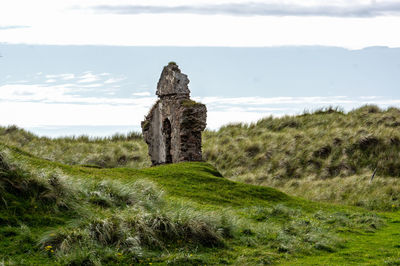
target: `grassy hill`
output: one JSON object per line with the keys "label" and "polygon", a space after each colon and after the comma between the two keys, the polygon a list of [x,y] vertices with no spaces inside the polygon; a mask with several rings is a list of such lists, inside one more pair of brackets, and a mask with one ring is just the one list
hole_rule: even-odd
{"label": "grassy hill", "polygon": [[91,138],[87,136],[69,137],[64,137],[52,139],[47,137],[39,137],[15,126],[0,127],[0,142],[9,145],[20,148],[41,158],[66,164],[73,165],[92,165],[104,168],[119,167],[141,168],[150,166],[151,164],[147,154],[147,146],[144,142],[141,135],[135,132],[132,132],[126,135],[117,134],[108,138]]}
{"label": "grassy hill", "polygon": [[[373,214],[362,209],[311,202],[290,196],[271,188],[234,182],[222,177],[218,171],[208,163],[184,163],[154,167],[140,170],[129,168],[109,168],[101,169],[94,167],[72,166],[41,159],[15,148],[0,145],[0,261],[10,265],[36,264],[87,265],[114,264],[138,264],[149,265],[163,264],[180,265],[241,264],[247,265],[279,263],[314,263],[319,261],[319,256],[328,256],[337,261],[347,261],[348,251],[356,251],[360,255],[352,259],[357,263],[374,261],[379,264],[386,263],[399,263],[398,235],[400,216],[395,214]],[[362,250],[358,244],[364,241],[378,241],[379,248]],[[382,234],[390,236],[396,244],[381,238]],[[366,252],[370,252],[368,257],[363,257]]]}
{"label": "grassy hill", "polygon": [[[331,107],[300,115],[277,118],[268,117],[252,124],[239,124],[226,126],[217,131],[206,131],[203,135],[203,151],[205,160],[215,166],[226,178],[247,183],[278,188],[291,195],[295,195],[314,200],[358,206],[373,210],[396,210],[400,208],[400,130],[400,110],[395,108],[382,110],[375,106],[368,105],[347,113]],[[16,127],[0,127],[0,142],[19,148],[41,158],[71,165],[91,165],[104,168],[117,167],[144,168],[151,165],[147,155],[147,147],[139,134],[117,135],[107,138],[71,137],[52,139],[37,136]],[[374,179],[370,181],[375,170]]]}
{"label": "grassy hill", "polygon": [[[292,195],[299,195],[313,200],[342,203],[378,210],[400,209],[400,110],[395,108],[382,110],[375,106],[365,106],[348,113],[336,108],[327,108],[296,116],[288,116],[280,118],[269,117],[249,125],[245,124],[231,125],[222,128],[218,131],[204,133],[204,153],[208,161],[213,163],[224,175],[232,179],[248,183],[276,187]],[[371,182],[374,171],[375,175]]]}
{"label": "grassy hill", "polygon": [[54,139],[39,137],[16,127],[0,127],[0,265],[74,265],[151,264],[192,265],[233,264],[252,265],[272,264],[297,265],[355,264],[400,265],[400,185],[399,180],[400,110],[393,108],[381,110],[375,106],[366,106],[347,114],[333,107],[297,116],[263,119],[253,124],[228,125],[217,131],[207,131],[203,134],[205,163],[182,163],[149,168],[147,149],[139,134],[117,135],[107,138],[69,137]]}

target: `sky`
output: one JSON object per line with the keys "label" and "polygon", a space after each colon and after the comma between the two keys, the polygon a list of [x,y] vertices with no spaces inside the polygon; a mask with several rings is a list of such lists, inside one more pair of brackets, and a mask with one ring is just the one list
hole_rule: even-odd
{"label": "sky", "polygon": [[156,99],[155,90],[162,67],[170,61],[176,61],[189,78],[192,97],[208,106],[208,129],[215,129],[230,122],[252,122],[269,115],[279,116],[295,114],[329,105],[340,106],[347,110],[370,103],[384,107],[400,105],[400,1],[386,0],[336,0],[332,1],[312,0],[225,0],[221,1],[199,0],[174,1],[158,0],[57,0],[1,0],[0,8],[0,126],[15,124],[40,135],[55,136],[78,134],[101,136],[140,129],[140,122]]}

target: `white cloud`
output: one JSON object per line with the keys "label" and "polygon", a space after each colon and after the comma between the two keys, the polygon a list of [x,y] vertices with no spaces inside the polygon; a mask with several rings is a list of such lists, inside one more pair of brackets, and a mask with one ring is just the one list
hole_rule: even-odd
{"label": "white cloud", "polygon": [[[73,87],[75,91],[83,91],[89,88],[98,88],[104,86],[112,86],[112,88],[106,88],[103,90],[114,90],[120,86],[117,83],[126,79],[125,77],[112,77],[110,73],[104,73],[96,74],[91,71],[87,71],[80,75],[77,75],[72,73],[52,74],[44,75],[45,79],[46,77],[45,83],[57,83],[57,86],[69,87],[72,90]],[[35,79],[39,79],[43,77],[42,72],[36,73]],[[17,82],[12,82],[15,84],[19,84],[24,82],[19,81]],[[70,83],[75,82],[77,83]]]}
{"label": "white cloud", "polygon": [[99,76],[94,74],[90,72],[87,73],[79,77],[78,83],[86,83],[95,82],[101,79],[100,78]]}
{"label": "white cloud", "polygon": [[103,82],[106,84],[110,84],[117,83],[126,79],[127,78],[110,78],[105,81]]}
{"label": "white cloud", "polygon": [[16,84],[8,84],[0,86],[0,99],[3,101],[51,101],[56,102],[63,101],[66,97],[67,93],[71,91],[71,89],[67,87],[63,86],[54,86],[38,85]]}
{"label": "white cloud", "polygon": [[13,25],[0,25],[0,30],[13,30],[20,29],[29,28],[29,26]]}
{"label": "white cloud", "polygon": [[133,96],[149,96],[152,94],[149,92],[139,92],[135,93],[132,93]]}
{"label": "white cloud", "polygon": [[75,78],[75,75],[73,74],[62,74],[60,75],[61,79],[66,80],[70,80]]}
{"label": "white cloud", "polygon": [[[161,45],[178,46],[269,46],[292,45],[321,45],[345,47],[352,49],[358,49],[370,46],[377,46],[400,47],[400,35],[396,33],[400,27],[400,17],[391,12],[387,15],[373,18],[359,17],[346,18],[340,17],[322,17],[318,15],[308,17],[291,15],[283,17],[275,16],[257,16],[245,17],[225,15],[161,14],[120,15],[116,14],[96,14],[89,10],[82,10],[70,8],[74,6],[92,7],[98,5],[110,5],[109,1],[102,0],[62,1],[39,0],[35,1],[5,0],[7,8],[0,10],[0,18],[8,25],[29,25],[31,28],[23,28],[16,30],[2,30],[2,42],[15,43],[46,44],[58,44],[123,45],[157,46]],[[300,5],[312,10],[320,7],[322,2],[317,0],[289,1],[266,0],[262,1],[253,0],[251,2],[257,4],[296,6]],[[342,0],[330,2],[335,6],[344,9],[354,6],[398,5],[396,1],[360,1],[347,1]],[[191,6],[234,3],[243,5],[248,1],[234,0],[230,1],[188,0],[184,4]],[[138,0],[134,4],[141,5],[150,5],[173,6],[181,5],[182,1]],[[130,5],[133,1],[123,0],[115,0],[112,5]],[[171,30],[178,25],[180,30]],[[141,25],[136,28],[131,25]]]}
{"label": "white cloud", "polygon": [[[141,92],[133,93],[131,98],[123,98],[115,97],[113,91],[109,91],[109,96],[99,97],[83,97],[75,93],[78,89],[74,84],[52,85],[44,85],[10,84],[0,86],[0,113],[8,115],[0,116],[0,125],[15,124],[24,127],[40,126],[87,125],[123,125],[139,127],[142,120],[156,100],[156,96],[150,96],[150,92]],[[340,106],[347,110],[369,103],[377,104],[383,107],[394,106],[400,106],[400,99],[395,99],[373,96],[352,98],[344,96],[337,96],[333,97],[275,97],[271,98],[255,97],[232,97],[228,98],[218,97],[204,97],[195,99],[206,104],[208,109],[208,128],[216,129],[225,124],[241,122],[250,123],[270,115],[279,116],[290,114],[299,114],[306,110],[314,110],[321,107],[334,106]]]}
{"label": "white cloud", "polygon": [[54,126],[77,125],[130,125],[139,123],[147,111],[147,107],[131,105],[111,105],[107,104],[89,105],[67,104],[37,103],[31,102],[1,102],[0,109],[1,114],[8,113],[0,117],[0,125],[6,125],[15,124],[19,126],[26,127],[48,125]]}
{"label": "white cloud", "polygon": [[99,83],[93,83],[95,84],[83,85],[82,86],[82,87],[87,88],[94,88],[101,87],[104,85]]}
{"label": "white cloud", "polygon": [[332,104],[345,104],[354,103],[354,99],[344,96],[333,96],[331,97],[269,97],[271,98],[263,97],[214,97],[202,97],[204,98],[195,97],[195,99],[200,101],[208,105],[214,106],[218,106],[226,104],[231,105],[244,105],[248,106],[257,105],[271,105],[294,104],[323,104],[327,105]]}
{"label": "white cloud", "polygon": [[[75,75],[70,73],[67,73],[63,74],[57,74],[45,75],[45,79],[46,78],[49,80],[45,82],[49,82],[66,81],[71,80],[75,78]],[[41,77],[43,73],[42,72],[38,72],[37,74],[36,72],[36,76]]]}
{"label": "white cloud", "polygon": [[[30,102],[57,103],[86,104],[99,104],[122,105],[126,105],[149,106],[154,101],[155,97],[125,98],[111,97],[86,97],[80,96],[79,92],[80,92],[85,90],[83,86],[72,84],[51,85],[45,84],[8,84],[0,86],[0,100],[3,102]],[[97,87],[102,84],[92,84],[90,85],[84,85],[90,88],[94,87]],[[113,92],[106,89],[105,92]]]}
{"label": "white cloud", "polygon": [[[77,75],[72,73],[52,74],[44,75],[47,80],[44,81],[47,83],[58,83],[73,82],[74,79],[77,82],[76,86],[80,86],[86,88],[95,87],[99,87],[105,84],[113,84],[117,83],[126,79],[126,77],[109,77],[112,75],[109,73],[102,73],[98,74],[91,71],[87,71],[80,75]],[[43,74],[42,72],[36,73],[36,78],[40,78]],[[96,81],[97,83],[90,84],[86,85],[85,83],[91,83]],[[113,87],[118,86],[117,84]]]}
{"label": "white cloud", "polygon": [[376,1],[364,3],[357,1],[349,1],[345,4],[336,2],[330,3],[322,2],[310,5],[310,2],[305,4],[298,1],[283,1],[278,3],[275,1],[254,2],[246,1],[240,2],[221,3],[205,4],[192,4],[188,3],[175,5],[148,5],[137,4],[123,5],[99,5],[88,8],[100,13],[109,13],[125,15],[146,14],[192,14],[211,15],[222,14],[236,16],[317,16],[340,17],[370,17],[390,15],[400,15],[400,4],[393,1]]}

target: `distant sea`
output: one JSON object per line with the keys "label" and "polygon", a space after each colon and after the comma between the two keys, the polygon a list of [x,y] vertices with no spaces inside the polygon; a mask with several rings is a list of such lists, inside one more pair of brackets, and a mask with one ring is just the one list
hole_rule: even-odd
{"label": "distant sea", "polygon": [[141,128],[137,126],[129,126],[124,125],[120,126],[51,126],[29,127],[23,128],[39,136],[44,136],[53,138],[57,137],[70,136],[79,136],[84,135],[94,137],[100,137],[111,136],[117,133],[125,134],[132,131],[141,132]]}

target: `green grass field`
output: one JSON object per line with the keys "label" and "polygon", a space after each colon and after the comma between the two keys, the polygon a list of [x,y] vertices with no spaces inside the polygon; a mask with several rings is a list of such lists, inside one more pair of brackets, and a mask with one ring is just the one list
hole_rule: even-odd
{"label": "green grass field", "polygon": [[[218,264],[247,265],[400,265],[400,130],[400,110],[393,108],[382,110],[374,106],[366,106],[346,114],[337,108],[328,108],[296,116],[263,119],[253,124],[228,125],[217,131],[206,131],[203,135],[203,151],[206,162],[183,163],[150,167],[146,146],[139,134],[117,135],[108,138],[70,137],[54,139],[39,137],[16,127],[0,127],[0,265],[166,265],[214,265]],[[372,174],[376,169],[376,174],[371,181]]]}
{"label": "green grass field", "polygon": [[[330,107],[294,116],[287,116],[279,118],[268,117],[252,124],[243,124],[228,125],[217,131],[206,131],[203,135],[203,158],[218,169],[226,178],[251,184],[273,187],[292,195],[303,197],[312,200],[358,206],[373,210],[387,210],[400,209],[400,161],[396,158],[400,157],[400,110],[396,108],[381,109],[372,105],[367,105],[346,114],[338,108]],[[44,137],[38,137],[14,126],[0,128],[0,142],[21,149],[41,158],[70,165],[91,165],[103,168],[126,167],[140,169],[151,166],[147,151],[147,147],[140,134],[133,132],[125,136],[117,134],[109,138],[67,137],[52,139]],[[374,182],[370,182],[371,176],[376,169]]]}
{"label": "green grass field", "polygon": [[87,265],[114,264],[132,264],[155,265],[160,264],[185,265],[240,264],[248,265],[267,264],[355,264],[398,265],[400,256],[400,214],[395,212],[387,213],[373,213],[360,208],[312,202],[292,197],[271,188],[229,181],[208,163],[182,163],[142,169],[119,168],[103,169],[91,167],[71,166],[37,158],[18,149],[2,146],[0,187],[2,192],[0,210],[1,237],[0,261],[8,265],[35,264]]}

